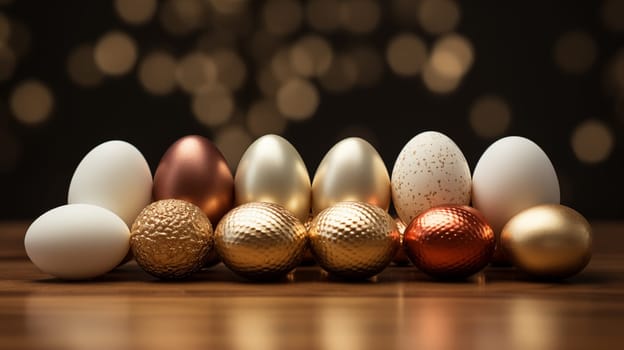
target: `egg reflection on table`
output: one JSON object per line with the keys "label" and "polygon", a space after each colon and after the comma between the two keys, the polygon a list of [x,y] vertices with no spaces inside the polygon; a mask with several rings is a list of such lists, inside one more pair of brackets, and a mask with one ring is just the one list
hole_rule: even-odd
{"label": "egg reflection on table", "polygon": [[341,141],[331,148],[322,160],[316,171],[312,185],[312,210],[315,215],[327,208],[339,202],[348,201],[363,202],[375,205],[387,211],[390,204],[390,180],[387,169],[382,159],[373,146],[361,138],[351,137]]}
{"label": "egg reflection on table", "polygon": [[181,138],[170,147],[163,156],[155,173],[153,195],[155,200],[168,199],[181,199],[197,205],[208,217],[212,225],[216,226],[225,213],[232,208],[234,196],[234,181],[225,159],[221,153],[212,142],[202,136],[192,135]]}

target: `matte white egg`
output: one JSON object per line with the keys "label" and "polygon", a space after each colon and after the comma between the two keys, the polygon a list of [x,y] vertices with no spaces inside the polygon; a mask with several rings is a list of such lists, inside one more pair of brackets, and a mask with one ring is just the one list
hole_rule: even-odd
{"label": "matte white egg", "polygon": [[115,140],[103,143],[91,150],[81,161],[73,174],[68,193],[68,204],[81,203],[97,205],[110,210],[116,214],[130,227],[142,209],[151,202],[152,182],[152,175],[148,164],[139,150],[127,142]]}
{"label": "matte white egg", "polygon": [[523,137],[511,136],[500,139],[487,148],[478,161],[473,174],[472,205],[482,213],[493,228],[495,234],[499,234],[504,225],[516,214],[523,210],[537,205],[550,203],[559,204],[560,198],[559,182],[554,168],[545,152],[535,142]]}
{"label": "matte white egg", "polygon": [[130,233],[128,227],[119,217],[109,210],[97,206],[86,204],[69,204],[50,210],[39,217],[31,224],[26,233],[24,243],[26,252],[31,261],[44,272],[63,279],[86,279],[99,276],[115,268],[122,260],[128,252]]}
{"label": "matte white egg", "polygon": [[404,147],[399,154],[395,162],[391,179],[393,203],[399,217],[407,224],[420,213],[432,207],[447,204],[467,205],[470,201],[471,185],[471,178],[469,166],[463,154],[457,145],[448,137],[440,132],[428,131],[419,134],[412,138]]}

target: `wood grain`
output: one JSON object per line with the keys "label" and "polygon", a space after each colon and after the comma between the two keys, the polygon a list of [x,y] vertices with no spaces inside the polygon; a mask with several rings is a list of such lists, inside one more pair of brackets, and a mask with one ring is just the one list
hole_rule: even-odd
{"label": "wood grain", "polygon": [[624,341],[624,260],[622,231],[624,224],[616,223],[593,224],[596,230],[596,254],[586,270],[572,279],[558,283],[534,282],[512,269],[491,268],[467,281],[448,283],[433,281],[412,267],[390,267],[373,280],[361,283],[348,283],[332,280],[316,266],[298,268],[289,278],[277,283],[251,283],[241,280],[221,265],[201,272],[191,280],[180,282],[161,282],[142,272],[136,264],[130,263],[98,279],[84,282],[63,282],[41,273],[23,256],[24,223],[0,225],[2,256],[0,260],[0,348],[7,349],[265,349],[435,349],[439,348],[490,349],[614,349]]}

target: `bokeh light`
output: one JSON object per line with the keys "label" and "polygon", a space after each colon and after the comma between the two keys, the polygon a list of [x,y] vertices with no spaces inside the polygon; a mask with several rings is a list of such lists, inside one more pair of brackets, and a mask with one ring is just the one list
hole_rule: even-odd
{"label": "bokeh light", "polygon": [[273,70],[269,67],[262,67],[257,74],[256,81],[257,86],[261,93],[265,96],[274,96],[277,92],[280,86],[280,82],[277,78],[273,73]]}
{"label": "bokeh light", "polygon": [[6,44],[9,40],[11,32],[11,24],[9,19],[4,13],[0,13],[0,43]]}
{"label": "bokeh light", "polygon": [[328,33],[337,29],[340,25],[341,20],[340,15],[340,3],[336,0],[309,0],[306,4],[306,8],[305,13],[308,24],[314,29],[323,33]]}
{"label": "bokeh light", "polygon": [[571,146],[577,158],[582,162],[591,164],[600,163],[608,158],[614,146],[614,138],[610,129],[601,121],[594,119],[589,119],[577,126],[574,131],[571,138]]}
{"label": "bokeh light", "polygon": [[145,90],[154,95],[165,95],[171,93],[176,88],[176,76],[175,76],[177,65],[175,58],[169,53],[165,51],[153,51],[144,57],[140,64],[138,72],[138,77],[141,84]]}
{"label": "bokeh light", "polygon": [[201,0],[164,0],[160,6],[159,17],[161,25],[170,35],[181,36],[189,34],[198,28],[201,24],[204,18],[204,8]]}
{"label": "bokeh light", "polygon": [[460,79],[471,67],[474,61],[474,50],[470,41],[466,38],[458,34],[454,33],[445,36],[441,38],[435,43],[431,54],[429,63],[436,72],[451,79]]}
{"label": "bokeh light", "polygon": [[331,93],[343,93],[352,89],[355,85],[357,83],[359,74],[356,60],[350,55],[341,52],[340,54],[336,55],[328,71],[320,77],[320,84],[325,90]]}
{"label": "bokeh light", "polygon": [[581,31],[572,31],[564,34],[559,38],[555,44],[553,52],[554,59],[559,68],[565,73],[578,74],[584,73],[590,69],[596,58],[597,54],[597,46],[594,40],[588,33]]}
{"label": "bokeh light", "polygon": [[624,1],[620,0],[605,0],[602,7],[601,12],[602,19],[606,28],[612,31],[619,32],[624,31]]}
{"label": "bokeh light", "polygon": [[327,40],[320,36],[316,35],[307,35],[295,42],[290,50],[289,55],[291,63],[290,64],[296,72],[298,74],[305,77],[319,76],[326,72],[330,67],[333,57],[333,52],[331,47]]}
{"label": "bokeh light", "polygon": [[10,47],[5,46],[0,41],[0,81],[5,81],[11,78],[15,69],[17,62],[16,56],[13,52]]}
{"label": "bokeh light", "polygon": [[381,10],[378,3],[373,0],[344,0],[341,2],[340,15],[342,25],[346,30],[356,34],[366,34],[375,30],[380,22],[381,14]]}
{"label": "bokeh light", "polygon": [[320,102],[320,97],[317,88],[307,80],[297,78],[293,78],[284,83],[277,92],[277,106],[279,111],[287,118],[293,120],[302,120],[307,119],[313,116]]}
{"label": "bokeh light", "polygon": [[205,85],[209,85],[215,83],[217,78],[217,67],[213,60],[208,56],[203,53],[195,51],[188,54],[179,60],[178,64],[175,70],[175,77],[178,84],[181,88],[188,93],[192,93],[196,92]]}
{"label": "bokeh light", "polygon": [[215,144],[224,156],[233,172],[235,170],[241,157],[245,151],[252,142],[253,139],[245,129],[239,125],[233,124],[234,125],[229,125],[222,128],[217,132],[215,139]]}
{"label": "bokeh light", "polygon": [[262,10],[262,21],[265,29],[271,34],[283,36],[290,34],[297,30],[301,25],[303,18],[303,11],[299,2],[294,0],[267,0]]}
{"label": "bokeh light", "polygon": [[209,127],[219,126],[227,122],[233,114],[235,106],[231,92],[223,86],[218,84],[213,84],[202,87],[198,92],[193,95],[192,104],[192,111],[198,121]]}
{"label": "bokeh light", "polygon": [[460,18],[460,10],[456,2],[452,0],[422,0],[418,12],[418,19],[421,26],[428,32],[432,34],[443,34],[454,30],[458,25]]}
{"label": "bokeh light", "polygon": [[230,15],[242,12],[245,8],[249,0],[209,0],[213,8],[219,13],[225,15]]}
{"label": "bokeh light", "polygon": [[52,111],[54,103],[54,98],[49,87],[39,80],[32,79],[20,82],[14,89],[10,96],[10,107],[13,114],[18,121],[27,125],[36,125],[46,121]]}
{"label": "bokeh light", "polygon": [[508,104],[502,97],[494,95],[484,95],[475,100],[471,107],[469,117],[470,125],[477,135],[483,138],[493,138],[502,136],[509,127],[511,120],[511,110]]}
{"label": "bokeh light", "polygon": [[229,89],[235,91],[241,88],[245,82],[247,73],[245,63],[238,53],[228,49],[221,49],[214,52],[211,56],[216,68],[217,76],[218,81]]}
{"label": "bokeh light", "polygon": [[96,65],[93,46],[89,44],[83,44],[73,49],[70,53],[67,60],[67,71],[70,78],[76,85],[83,87],[93,87],[99,85],[102,81],[104,77],[103,74]]}
{"label": "bokeh light", "polygon": [[428,62],[425,66],[423,72],[423,81],[426,87],[432,92],[439,94],[447,94],[453,91],[458,87],[461,80],[460,78],[447,75],[443,72],[439,71],[436,66]]}
{"label": "bokeh light", "polygon": [[391,70],[396,74],[402,76],[412,76],[416,75],[422,71],[424,65],[427,60],[427,48],[425,42],[413,33],[401,33],[391,39],[386,51],[386,59]]}
{"label": "bokeh light", "polygon": [[144,24],[151,20],[155,13],[157,8],[157,0],[114,0],[114,6],[115,10],[122,20],[129,24],[138,25]]}
{"label": "bokeh light", "polygon": [[297,74],[293,66],[290,57],[290,50],[284,47],[278,50],[277,51],[272,58],[270,63],[272,72],[276,79],[283,82],[297,76]]}
{"label": "bokeh light", "polygon": [[134,39],[125,33],[118,31],[111,31],[100,38],[95,47],[94,54],[96,64],[101,71],[112,76],[118,76],[126,74],[133,68],[136,62],[138,54],[137,44]]}
{"label": "bokeh light", "polygon": [[247,114],[246,123],[248,130],[255,136],[261,136],[267,134],[281,134],[286,129],[287,121],[280,113],[273,99],[264,99],[252,103]]}

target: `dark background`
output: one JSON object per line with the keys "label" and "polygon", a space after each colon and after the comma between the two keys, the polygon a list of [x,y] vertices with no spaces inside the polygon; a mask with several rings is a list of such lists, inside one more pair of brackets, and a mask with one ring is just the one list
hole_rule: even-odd
{"label": "dark background", "polygon": [[[511,124],[503,135],[522,135],[537,142],[550,157],[558,173],[562,190],[562,203],[572,206],[591,219],[622,219],[624,206],[624,168],[622,158],[623,119],[618,114],[618,96],[608,89],[609,67],[624,41],[624,33],[610,29],[603,16],[604,1],[478,1],[460,2],[461,16],[455,31],[471,40],[476,59],[457,89],[447,94],[431,92],[419,77],[401,77],[393,73],[384,61],[384,75],[373,87],[355,88],[340,94],[330,93],[319,86],[320,104],[312,117],[302,121],[289,121],[283,135],[299,150],[312,176],[322,157],[333,144],[345,136],[363,136],[378,149],[390,171],[396,156],[410,138],[423,130],[438,130],[450,136],[463,151],[472,169],[481,154],[496,138],[480,138],[471,128],[468,115],[473,102],[483,94],[496,94],[506,101],[511,112]],[[65,202],[67,190],[74,168],[88,151],[101,142],[112,139],[126,140],[141,150],[154,171],[162,154],[173,141],[186,134],[202,134],[214,140],[222,127],[208,128],[197,121],[191,111],[188,94],[178,90],[165,96],[154,96],[146,92],[137,81],[136,68],[121,77],[107,77],[97,87],[85,88],[75,85],[67,75],[67,55],[78,44],[95,41],[112,28],[121,30],[132,36],[138,44],[139,62],[143,54],[155,48],[164,48],[178,57],[193,49],[201,31],[229,30],[208,26],[183,35],[169,34],[160,24],[158,16],[141,26],[129,25],[120,18],[110,1],[35,1],[19,0],[0,7],[6,17],[24,24],[30,36],[27,52],[19,58],[10,77],[0,82],[0,153],[3,164],[0,168],[0,219],[29,219]],[[373,46],[383,58],[390,38],[400,32],[407,31],[418,34],[430,47],[439,36],[430,34],[417,25],[404,24],[394,17],[391,1],[379,1],[380,20],[375,32],[358,35],[339,30],[325,35],[335,50],[361,43]],[[35,125],[24,124],[13,116],[8,101],[13,89],[22,81],[32,77],[46,83],[54,97],[54,108],[45,122]],[[553,58],[553,49],[559,37],[572,30],[581,30],[590,35],[596,46],[596,58],[586,72],[574,74],[563,73]],[[614,142],[607,158],[596,163],[585,163],[576,157],[571,144],[571,138],[576,126],[589,119],[598,120],[610,130]],[[247,66],[247,78],[244,87],[235,93],[237,111],[243,111],[260,96],[254,80],[257,65],[246,50],[250,33],[237,36],[230,47],[240,52]],[[255,1],[247,5],[249,32],[263,26],[259,18],[266,1]],[[297,30],[279,40],[284,46],[303,34],[315,31],[304,20]],[[244,125],[239,115],[227,123]]]}

